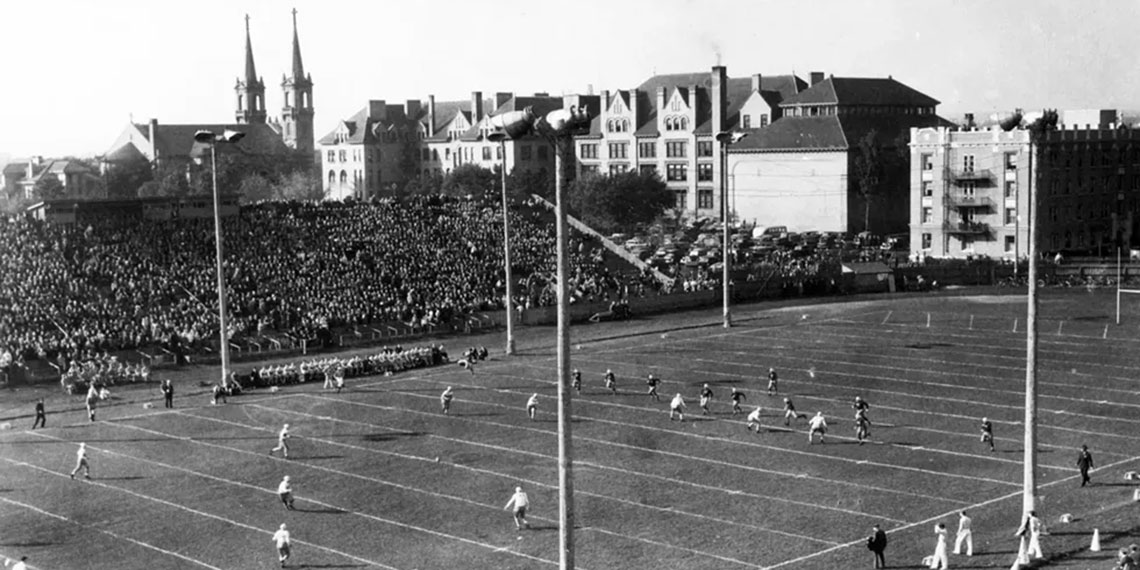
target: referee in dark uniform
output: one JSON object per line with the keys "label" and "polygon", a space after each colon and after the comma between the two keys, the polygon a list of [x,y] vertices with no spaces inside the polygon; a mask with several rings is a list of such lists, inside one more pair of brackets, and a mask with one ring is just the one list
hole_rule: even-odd
{"label": "referee in dark uniform", "polygon": [[39,427],[46,428],[46,416],[43,398],[40,398],[35,405],[35,418],[32,429]]}

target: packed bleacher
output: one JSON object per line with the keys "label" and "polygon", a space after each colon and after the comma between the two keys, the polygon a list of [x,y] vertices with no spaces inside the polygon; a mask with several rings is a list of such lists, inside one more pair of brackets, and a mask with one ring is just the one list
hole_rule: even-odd
{"label": "packed bleacher", "polygon": [[[395,323],[417,326],[446,324],[475,312],[503,309],[502,235],[501,210],[494,202],[435,196],[369,203],[265,203],[244,207],[238,216],[223,221],[230,341],[276,334],[310,339],[329,329]],[[213,220],[98,219],[57,226],[13,216],[0,223],[0,354],[16,360],[41,359],[56,363],[63,373],[74,363],[105,360],[108,352],[157,346],[180,355],[216,349],[218,336]],[[512,210],[511,237],[517,308],[553,303],[556,266],[551,214],[523,204]],[[643,288],[635,271],[630,278],[610,270],[593,248],[576,238],[571,247],[572,288],[582,300],[603,300],[620,291]]]}

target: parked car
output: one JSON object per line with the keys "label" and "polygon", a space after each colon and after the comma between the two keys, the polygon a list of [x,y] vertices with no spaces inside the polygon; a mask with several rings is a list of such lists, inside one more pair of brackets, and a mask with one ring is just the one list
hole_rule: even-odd
{"label": "parked car", "polygon": [[640,252],[648,248],[649,246],[648,242],[641,238],[636,237],[628,240],[624,243],[624,247],[632,252]]}

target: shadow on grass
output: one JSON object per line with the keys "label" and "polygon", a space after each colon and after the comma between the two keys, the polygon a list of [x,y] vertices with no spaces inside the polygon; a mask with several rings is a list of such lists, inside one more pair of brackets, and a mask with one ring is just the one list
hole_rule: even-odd
{"label": "shadow on grass", "polygon": [[326,455],[324,456],[306,456],[297,459],[302,460],[314,460],[337,459],[341,459],[345,456],[341,455]]}
{"label": "shadow on grass", "polygon": [[426,432],[420,432],[395,432],[371,434],[364,435],[360,438],[366,441],[372,441],[379,442],[390,441],[404,437],[416,437],[426,435]]}
{"label": "shadow on grass", "polygon": [[313,509],[295,508],[294,510],[297,512],[311,513],[318,514],[348,514],[348,511],[340,509],[334,508],[317,508]]}
{"label": "shadow on grass", "polygon": [[123,476],[121,477],[100,477],[99,480],[102,481],[124,481],[139,480],[144,479],[147,477],[137,476]]}
{"label": "shadow on grass", "polygon": [[304,564],[297,567],[302,568],[302,569],[307,568],[359,568],[367,566],[363,564]]}
{"label": "shadow on grass", "polygon": [[29,542],[9,542],[11,543],[0,542],[0,546],[6,547],[23,548],[30,548],[54,546],[57,544],[53,542],[41,541],[33,541]]}
{"label": "shadow on grass", "polygon": [[471,412],[473,413],[449,414],[458,417],[485,417],[498,416],[503,414],[496,412]]}

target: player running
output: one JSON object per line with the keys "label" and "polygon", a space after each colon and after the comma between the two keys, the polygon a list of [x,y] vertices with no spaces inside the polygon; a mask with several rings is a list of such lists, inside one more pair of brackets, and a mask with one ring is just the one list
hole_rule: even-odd
{"label": "player running", "polygon": [[223,404],[228,402],[227,401],[226,389],[219,383],[212,386],[212,405],[217,405],[219,398]]}
{"label": "player running", "polygon": [[99,399],[99,393],[93,381],[89,387],[86,397],[86,407],[89,418],[89,421],[94,422],[95,418],[96,406]]}
{"label": "player running", "polygon": [[443,392],[440,396],[440,401],[442,413],[446,415],[449,414],[451,403],[453,399],[453,394],[452,387],[448,386]]}
{"label": "player running", "polygon": [[768,374],[768,379],[767,392],[769,396],[773,395],[774,393],[778,393],[777,384],[778,386],[778,374],[774,368],[770,368]]}
{"label": "player running", "polygon": [[295,510],[293,503],[292,489],[289,476],[284,476],[278,487],[278,493],[282,503],[287,510]]}
{"label": "player running", "polygon": [[755,426],[755,430],[758,434],[761,433],[762,427],[760,417],[761,419],[761,407],[757,406],[747,417],[747,429],[751,432]]}
{"label": "player running", "polygon": [[680,416],[680,421],[684,422],[684,416],[683,411],[686,406],[685,402],[681,394],[677,393],[670,403],[670,420],[674,421],[674,415],[677,414]]}
{"label": "player running", "polygon": [[710,401],[714,396],[709,384],[705,383],[700,394],[700,406],[703,410],[702,415],[709,415],[710,411],[708,406]]}
{"label": "player running", "polygon": [[981,442],[990,444],[989,445],[991,453],[995,451],[994,439],[992,422],[989,421],[988,418],[982,418],[980,429],[981,433]]}
{"label": "player running", "polygon": [[82,469],[84,472],[85,479],[91,479],[90,474],[90,466],[87,454],[86,443],[80,443],[77,453],[77,460],[76,465],[70,475],[70,479],[74,479],[76,474]]}
{"label": "player running", "polygon": [[274,534],[272,538],[276,545],[278,553],[280,566],[284,567],[287,559],[291,556],[291,545],[290,534],[287,529],[286,524],[282,523],[279,529]]}
{"label": "player running", "polygon": [[660,401],[660,398],[658,394],[657,388],[661,381],[651,373],[647,376],[646,384],[649,386],[648,395],[656,401]]}
{"label": "player running", "polygon": [[616,395],[617,391],[616,386],[616,378],[612,370],[608,369],[607,370],[604,376],[604,382],[607,389],[611,390],[612,394]]}
{"label": "player running", "polygon": [[526,409],[530,420],[534,421],[538,404],[538,394],[534,393],[528,400],[526,404]]}
{"label": "player running", "polygon": [[572,386],[576,391],[579,395],[581,391],[581,372],[577,369],[572,370]]}
{"label": "player running", "polygon": [[866,418],[865,410],[859,409],[855,415],[855,429],[856,437],[860,445],[863,445],[865,441],[869,436],[870,421]]}
{"label": "player running", "polygon": [[790,398],[784,398],[784,423],[786,427],[790,425],[790,420],[799,419],[807,419],[807,415],[803,413],[797,413],[794,404]]}
{"label": "player running", "polygon": [[732,411],[733,415],[743,412],[741,406],[741,401],[747,398],[744,393],[737,390],[737,388],[733,387],[730,394],[730,398],[732,401]]}
{"label": "player running", "polygon": [[280,431],[278,435],[278,445],[269,452],[270,455],[277,451],[282,451],[283,458],[288,459],[288,448],[287,441],[291,436],[289,429],[289,424],[285,423]]}
{"label": "player running", "polygon": [[530,528],[526,518],[526,511],[529,504],[529,500],[527,494],[523,491],[521,487],[516,487],[516,491],[503,509],[507,510],[514,506],[514,520],[518,531],[525,527]]}
{"label": "player running", "polygon": [[820,410],[809,422],[809,445],[813,443],[813,436],[817,433],[819,434],[821,444],[825,443],[824,439],[827,428],[826,420]]}
{"label": "player running", "polygon": [[863,413],[865,417],[867,412],[870,407],[860,396],[856,396],[854,401],[852,407],[856,412],[856,414]]}

